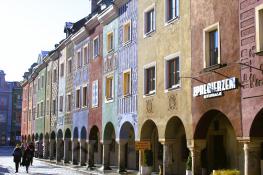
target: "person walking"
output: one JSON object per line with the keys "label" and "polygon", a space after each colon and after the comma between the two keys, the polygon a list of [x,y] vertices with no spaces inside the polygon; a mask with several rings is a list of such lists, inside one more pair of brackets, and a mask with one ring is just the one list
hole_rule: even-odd
{"label": "person walking", "polygon": [[18,173],[19,165],[21,161],[22,153],[22,151],[19,144],[17,144],[13,152],[13,157],[14,157],[13,161],[15,162],[16,173]]}
{"label": "person walking", "polygon": [[30,163],[31,158],[31,154],[29,146],[28,145],[24,152],[22,160],[22,165],[26,167],[26,171],[28,174],[28,171]]}
{"label": "person walking", "polygon": [[29,146],[31,156],[30,159],[30,164],[32,167],[33,160],[35,149],[33,142],[31,142]]}

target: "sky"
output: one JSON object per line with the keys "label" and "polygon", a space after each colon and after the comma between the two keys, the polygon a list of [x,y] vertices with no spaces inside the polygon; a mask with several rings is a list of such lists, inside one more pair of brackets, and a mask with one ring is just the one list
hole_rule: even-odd
{"label": "sky", "polygon": [[4,70],[7,81],[23,81],[23,75],[33,63],[37,61],[38,55],[43,49],[48,51],[54,49],[54,45],[65,38],[64,28],[65,22],[76,22],[89,14],[89,0],[0,0],[0,70]]}

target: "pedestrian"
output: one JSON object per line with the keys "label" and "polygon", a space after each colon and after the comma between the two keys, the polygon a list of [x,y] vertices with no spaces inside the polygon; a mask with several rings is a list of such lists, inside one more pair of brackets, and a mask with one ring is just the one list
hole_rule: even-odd
{"label": "pedestrian", "polygon": [[29,146],[31,155],[30,162],[31,167],[32,166],[33,160],[35,149],[33,142],[31,142]]}
{"label": "pedestrian", "polygon": [[13,152],[13,157],[14,157],[13,161],[15,162],[16,172],[17,174],[18,172],[19,166],[21,161],[22,153],[22,151],[19,144],[17,144]]}
{"label": "pedestrian", "polygon": [[30,163],[31,158],[31,154],[29,146],[28,145],[24,152],[22,160],[22,165],[26,167],[26,171],[28,174],[28,171]]}

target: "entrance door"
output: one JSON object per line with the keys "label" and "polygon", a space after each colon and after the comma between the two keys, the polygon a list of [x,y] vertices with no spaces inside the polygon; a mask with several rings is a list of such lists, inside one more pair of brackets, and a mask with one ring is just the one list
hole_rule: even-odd
{"label": "entrance door", "polygon": [[226,165],[226,151],[224,147],[224,136],[222,135],[214,135],[213,138],[213,163],[212,167],[214,170],[227,168]]}

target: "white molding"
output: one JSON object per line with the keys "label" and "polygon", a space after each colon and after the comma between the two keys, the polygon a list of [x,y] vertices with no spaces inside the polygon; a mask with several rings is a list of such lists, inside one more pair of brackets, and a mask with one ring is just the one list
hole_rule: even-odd
{"label": "white molding", "polygon": [[255,19],[256,35],[256,52],[260,52],[262,50],[263,46],[263,41],[260,41],[260,36],[262,36],[263,34],[263,29],[261,26],[262,30],[261,28],[262,31],[260,31],[260,27],[262,24],[262,22],[260,22],[260,11],[263,10],[263,4],[261,4],[255,7]]}
{"label": "white molding", "polygon": [[[156,31],[156,6],[154,2],[153,4],[152,4],[146,8],[143,12],[143,38],[145,38],[151,36],[152,33]],[[151,10],[153,9],[154,11],[154,22],[153,20],[154,25],[154,29],[151,31],[147,33],[145,31],[146,26],[145,28],[146,20],[146,13],[150,11]]]}
{"label": "white molding", "polygon": [[[143,98],[148,97],[154,95],[156,95],[157,86],[156,88],[157,80],[157,66],[156,61],[154,61],[152,62],[147,64],[143,66]],[[152,93],[146,94],[145,91],[145,86],[146,80],[145,76],[146,72],[146,69],[153,68],[151,67],[155,67],[155,89]]]}

